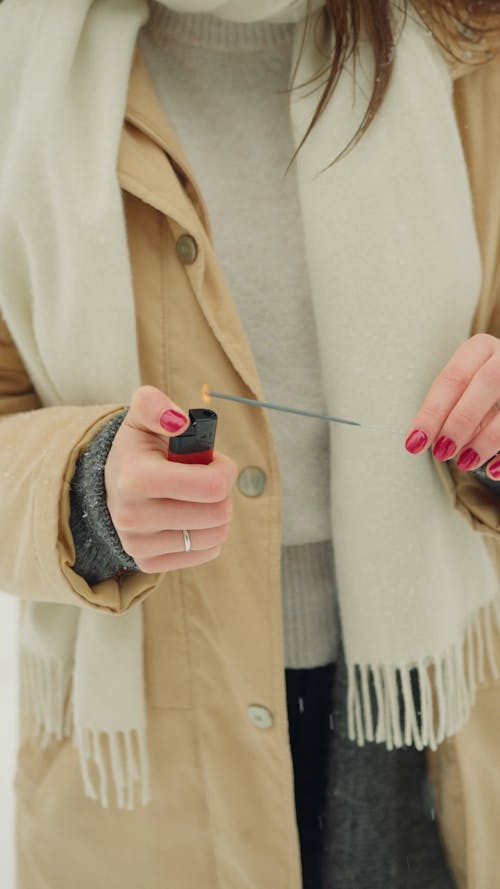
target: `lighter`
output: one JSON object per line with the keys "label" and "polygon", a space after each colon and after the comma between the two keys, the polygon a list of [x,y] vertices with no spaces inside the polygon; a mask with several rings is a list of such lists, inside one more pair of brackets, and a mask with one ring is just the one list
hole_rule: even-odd
{"label": "lighter", "polygon": [[190,426],[181,435],[170,438],[169,445],[168,459],[173,462],[189,464],[207,464],[212,463],[217,421],[217,414],[208,408],[189,409]]}

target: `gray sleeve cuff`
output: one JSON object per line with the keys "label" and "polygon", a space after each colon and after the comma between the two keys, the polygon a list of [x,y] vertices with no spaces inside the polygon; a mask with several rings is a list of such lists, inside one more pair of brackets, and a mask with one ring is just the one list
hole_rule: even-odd
{"label": "gray sleeve cuff", "polygon": [[133,558],[125,552],[115,529],[107,506],[104,476],[105,464],[116,434],[128,411],[124,411],[106,424],[96,435],[77,463],[70,490],[70,526],[75,546],[76,558],[73,570],[87,581],[90,586],[115,576],[139,570]]}

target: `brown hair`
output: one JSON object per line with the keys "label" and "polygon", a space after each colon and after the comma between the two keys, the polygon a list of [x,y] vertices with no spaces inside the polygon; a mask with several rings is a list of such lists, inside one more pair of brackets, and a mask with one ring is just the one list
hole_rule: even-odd
{"label": "brown hair", "polygon": [[[375,64],[373,88],[365,115],[357,131],[343,150],[331,163],[336,162],[355,146],[374,118],[382,103],[391,78],[395,45],[397,41],[393,19],[394,8],[403,13],[403,25],[407,15],[415,15],[414,10],[408,10],[408,0],[326,0],[324,13],[328,35],[335,34],[333,49],[329,54],[324,52],[325,64],[311,82],[319,81],[319,88],[323,88],[315,113],[301,143],[306,140],[325,108],[336,86],[343,66],[348,59],[357,55],[362,27],[371,44]],[[450,61],[471,65],[483,64],[491,59],[500,46],[500,13],[498,0],[420,0],[415,5],[421,19],[441,45]],[[325,21],[318,20],[318,25],[323,26]]]}

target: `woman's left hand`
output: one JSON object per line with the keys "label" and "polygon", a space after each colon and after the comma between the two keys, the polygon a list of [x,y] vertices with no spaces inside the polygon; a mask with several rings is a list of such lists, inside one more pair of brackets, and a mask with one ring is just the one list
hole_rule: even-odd
{"label": "woman's left hand", "polygon": [[496,456],[500,449],[500,339],[488,334],[481,333],[470,338],[458,348],[450,360],[434,380],[409,430],[405,444],[407,450],[414,455],[432,447],[433,456],[441,462],[456,456],[458,468],[464,471],[473,470],[490,460],[487,469],[488,476],[495,480],[500,479],[500,457]]}

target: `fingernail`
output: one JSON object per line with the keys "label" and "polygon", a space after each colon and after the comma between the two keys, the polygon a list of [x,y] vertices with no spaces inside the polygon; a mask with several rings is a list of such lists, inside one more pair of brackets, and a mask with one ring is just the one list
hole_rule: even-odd
{"label": "fingernail", "polygon": [[427,443],[428,439],[426,434],[422,430],[416,429],[411,432],[406,439],[405,446],[408,451],[413,454],[416,454],[423,450]]}
{"label": "fingernail", "polygon": [[488,471],[491,476],[495,479],[500,479],[500,460],[496,460],[488,466]]}
{"label": "fingernail", "polygon": [[434,457],[441,461],[447,460],[452,456],[456,449],[456,445],[453,440],[445,436],[441,436],[436,443],[433,450]]}
{"label": "fingernail", "polygon": [[188,418],[183,414],[174,410],[165,410],[160,417],[160,424],[164,429],[170,433],[178,432],[188,421]]}
{"label": "fingernail", "polygon": [[480,463],[480,458],[478,454],[473,448],[468,448],[461,453],[457,460],[457,465],[459,469],[464,471],[469,470],[476,467]]}

